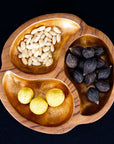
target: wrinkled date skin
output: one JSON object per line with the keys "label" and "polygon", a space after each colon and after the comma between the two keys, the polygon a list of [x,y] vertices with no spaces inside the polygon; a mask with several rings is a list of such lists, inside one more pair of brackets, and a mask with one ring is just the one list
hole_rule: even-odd
{"label": "wrinkled date skin", "polygon": [[94,72],[97,66],[97,62],[96,58],[90,58],[92,59],[87,59],[84,64],[83,74],[84,76],[92,72]]}
{"label": "wrinkled date skin", "polygon": [[85,80],[84,80],[87,87],[95,82],[96,76],[97,76],[95,72],[91,73],[85,76]]}
{"label": "wrinkled date skin", "polygon": [[73,75],[73,79],[78,83],[82,83],[84,78],[83,77],[82,73],[78,70],[74,70]]}
{"label": "wrinkled date skin", "polygon": [[94,57],[95,52],[93,48],[92,47],[88,47],[84,49],[83,49],[82,53],[85,59],[86,57],[86,59]]}
{"label": "wrinkled date skin", "polygon": [[95,55],[96,56],[100,56],[104,54],[104,48],[100,46],[96,46],[94,47]]}
{"label": "wrinkled date skin", "polygon": [[78,57],[82,57],[82,53],[83,47],[79,46],[72,46],[74,47],[70,47],[69,49],[72,54]]}
{"label": "wrinkled date skin", "polygon": [[108,92],[110,89],[110,84],[105,80],[97,80],[99,81],[95,82],[95,87],[101,92]]}
{"label": "wrinkled date skin", "polygon": [[99,104],[99,92],[96,88],[90,87],[87,92],[87,96],[90,101],[95,103],[98,104]]}
{"label": "wrinkled date skin", "polygon": [[109,67],[106,67],[99,70],[98,75],[98,79],[106,79],[110,76],[111,72],[111,66],[112,68],[111,64]]}
{"label": "wrinkled date skin", "polygon": [[70,53],[68,53],[66,57],[66,65],[70,68],[75,68],[77,65],[77,57],[76,57]]}
{"label": "wrinkled date skin", "polygon": [[105,66],[105,61],[103,59],[99,58],[97,58],[97,68],[99,69]]}

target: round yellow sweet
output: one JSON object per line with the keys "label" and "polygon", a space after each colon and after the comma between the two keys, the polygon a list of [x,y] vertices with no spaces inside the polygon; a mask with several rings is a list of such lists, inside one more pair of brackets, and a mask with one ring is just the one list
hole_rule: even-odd
{"label": "round yellow sweet", "polygon": [[49,105],[53,107],[56,107],[62,104],[65,98],[65,96],[62,90],[58,88],[52,88],[54,89],[50,89],[46,94],[46,99]]}
{"label": "round yellow sweet", "polygon": [[30,110],[35,114],[40,115],[46,112],[48,108],[48,104],[47,103],[42,97],[38,96],[38,97],[33,98],[31,102],[30,103]]}
{"label": "round yellow sweet", "polygon": [[31,100],[33,97],[34,93],[32,89],[27,87],[25,87],[21,89],[20,90],[18,93],[18,99],[20,103],[24,104],[28,104]]}

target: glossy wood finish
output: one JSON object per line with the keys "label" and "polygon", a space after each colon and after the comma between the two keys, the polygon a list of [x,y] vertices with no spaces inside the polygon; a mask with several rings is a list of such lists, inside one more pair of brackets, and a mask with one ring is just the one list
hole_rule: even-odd
{"label": "glossy wood finish", "polygon": [[[20,70],[29,73],[34,74],[43,73],[41,74],[47,73],[51,71],[56,67],[60,53],[61,53],[62,48],[66,42],[69,38],[71,36],[79,31],[80,27],[77,23],[75,23],[71,20],[63,18],[51,18],[53,19],[42,20],[44,21],[39,21],[31,25],[25,29],[20,33],[19,34],[14,41],[11,46],[10,51],[10,58],[13,64]],[[22,40],[24,39],[24,35],[26,34],[30,34],[30,33],[33,29],[38,27],[42,25],[45,25],[46,27],[50,26],[52,27],[56,26],[60,28],[61,30],[61,42],[57,43],[55,46],[55,50],[53,54],[53,59],[54,61],[52,65],[48,67],[44,66],[46,65],[36,66],[32,66],[34,65],[28,66],[29,65],[25,66],[22,62],[21,59],[18,58],[18,52],[17,47]]]}
{"label": "glossy wood finish", "polygon": [[[89,36],[93,36],[97,38],[101,41],[104,43],[108,50],[109,55],[111,63],[113,63],[114,65],[114,47],[112,43],[108,37],[102,32],[85,24],[81,19],[76,16],[71,14],[61,13],[57,13],[55,14],[49,14],[37,17],[27,22],[21,26],[10,36],[5,45],[3,49],[2,56],[2,67],[0,73],[0,89],[1,89],[0,93],[0,97],[2,102],[11,115],[22,124],[27,127],[40,132],[51,134],[60,134],[68,132],[76,126],[80,124],[84,124],[93,122],[101,118],[109,109],[113,103],[114,99],[114,84],[113,85],[107,100],[106,101],[104,105],[97,113],[89,115],[82,115],[80,111],[80,100],[78,92],[75,86],[66,74],[64,67],[64,60],[66,52],[67,51],[69,46],[73,44],[76,44],[81,41],[82,44],[87,44],[87,39],[84,40],[78,39],[84,35]],[[52,78],[57,79],[61,81],[66,85],[67,85],[73,97],[73,104],[74,106],[72,115],[69,120],[66,121],[60,125],[52,127],[53,126],[45,126],[32,122],[28,120],[17,112],[16,111],[9,102],[4,92],[2,85],[2,81],[4,74],[7,70],[9,70],[22,77],[29,80],[32,79],[41,80],[42,78],[44,79],[48,79]],[[41,74],[35,75],[25,73],[21,71],[14,66],[10,60],[9,52],[11,47],[12,43],[20,32],[27,28],[30,25],[39,21],[45,20],[48,19],[53,19],[57,18],[68,19],[74,22],[80,26],[80,30],[77,32],[70,35],[64,42],[62,46],[61,52],[59,56],[58,61],[55,68],[50,72],[45,74]],[[93,42],[98,42],[94,39],[93,38]],[[112,77],[113,81],[113,84],[114,82],[114,77]],[[96,43],[99,44],[99,43],[100,42]]]}
{"label": "glossy wood finish", "polygon": [[[31,80],[21,79],[23,78],[19,77],[11,72],[12,71],[7,71],[4,76],[3,81],[3,87],[6,95],[8,99],[11,104],[20,115],[31,121],[41,125],[48,126],[57,126],[62,124],[66,122],[71,116],[73,112],[73,98],[70,91],[64,83],[58,80],[54,79],[47,79]],[[34,97],[40,96],[46,99],[46,94],[48,90],[54,88],[58,88],[62,90],[65,95],[65,99],[63,103],[59,106],[55,107],[52,107],[48,106],[48,110],[43,114],[42,115],[38,115],[34,114],[30,111],[29,104],[24,105],[19,102],[17,97],[19,90],[23,87],[27,87],[31,88],[34,92]]]}

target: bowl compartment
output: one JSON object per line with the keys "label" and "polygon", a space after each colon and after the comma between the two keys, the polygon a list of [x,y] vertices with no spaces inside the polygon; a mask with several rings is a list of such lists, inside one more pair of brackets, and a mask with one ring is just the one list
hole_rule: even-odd
{"label": "bowl compartment", "polygon": [[[80,27],[79,24],[71,20],[64,18],[50,18],[52,19],[48,19],[36,22],[32,24],[26,28],[22,30],[22,32],[18,34],[16,38],[14,40],[10,48],[10,58],[13,64],[20,70],[24,72],[29,73],[36,74],[47,73],[51,71],[56,67],[60,53],[65,43],[70,37],[71,36],[79,31]],[[26,34],[30,34],[30,33],[33,29],[43,25],[47,26],[45,27],[52,26],[50,27],[56,26],[60,28],[62,32],[61,35],[61,41],[55,45],[55,51],[53,53],[53,60],[54,60],[53,64],[47,67],[43,65],[37,66],[30,65],[32,66],[24,65],[22,62],[18,57],[19,51],[18,53],[17,47],[22,40],[24,39],[24,35]]]}
{"label": "bowl compartment", "polygon": [[[20,115],[29,120],[38,124],[45,126],[58,126],[64,123],[69,120],[72,115],[73,111],[73,98],[71,93],[67,86],[61,81],[60,81],[56,79],[48,79],[34,80],[30,80],[24,79],[20,77],[9,71],[7,71],[4,76],[3,81],[3,88],[7,98],[10,103],[13,107]],[[34,97],[39,96],[43,97],[45,100],[45,95],[48,90],[52,88],[59,88],[63,91],[65,95],[65,99],[63,103],[59,106],[55,107],[51,107],[49,106],[47,111],[44,114],[40,115],[36,115],[31,112],[29,106],[29,104],[25,105],[20,103],[17,98],[18,91],[23,87],[29,87],[33,89],[34,93]]]}
{"label": "bowl compartment", "polygon": [[[78,84],[71,78],[70,73],[73,71],[67,67],[65,63],[65,70],[66,74],[71,81],[73,82],[78,91],[79,96],[80,100],[80,111],[82,115],[90,115],[96,113],[102,109],[104,107],[108,100],[112,91],[113,83],[114,83],[113,72],[112,73],[110,77],[109,76],[109,81],[111,85],[111,89],[106,93],[100,93],[100,104],[98,105],[89,101],[86,95],[87,90],[91,87],[91,84],[88,88],[86,87],[84,82],[80,84]],[[113,59],[111,54],[109,50],[109,47],[99,38],[93,35],[84,35],[80,37],[73,42],[70,46],[81,46],[85,48],[86,47],[99,46],[103,46],[105,49],[105,54],[102,56],[101,56],[105,61],[107,66],[108,65],[113,64]]]}

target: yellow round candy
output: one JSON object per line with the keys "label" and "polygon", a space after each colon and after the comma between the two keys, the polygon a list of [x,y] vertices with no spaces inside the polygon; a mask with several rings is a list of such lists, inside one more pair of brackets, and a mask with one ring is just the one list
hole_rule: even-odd
{"label": "yellow round candy", "polygon": [[28,104],[31,100],[33,97],[34,93],[32,89],[27,87],[25,87],[21,89],[20,90],[18,93],[18,99],[20,103],[24,104]]}
{"label": "yellow round candy", "polygon": [[48,104],[47,103],[42,97],[38,96],[38,97],[33,98],[31,102],[30,103],[30,110],[35,114],[40,115],[46,112],[48,108]]}
{"label": "yellow round candy", "polygon": [[52,88],[54,89],[50,89],[46,94],[46,99],[49,105],[53,107],[56,107],[62,104],[65,98],[65,96],[62,90],[58,88]]}

